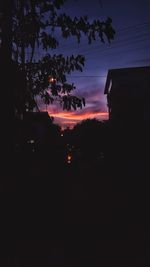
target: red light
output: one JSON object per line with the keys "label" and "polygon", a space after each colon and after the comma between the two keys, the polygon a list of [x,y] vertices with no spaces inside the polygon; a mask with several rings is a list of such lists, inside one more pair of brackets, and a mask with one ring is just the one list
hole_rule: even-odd
{"label": "red light", "polygon": [[48,79],[50,83],[52,83],[56,82],[56,79],[50,76],[49,77]]}
{"label": "red light", "polygon": [[71,162],[72,157],[73,156],[69,155],[67,157],[67,163],[70,164]]}

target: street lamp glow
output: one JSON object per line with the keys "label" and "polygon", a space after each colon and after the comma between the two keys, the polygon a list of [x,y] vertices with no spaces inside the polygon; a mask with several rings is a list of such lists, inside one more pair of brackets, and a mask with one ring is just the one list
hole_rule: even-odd
{"label": "street lamp glow", "polygon": [[67,163],[70,164],[71,162],[72,157],[73,156],[69,155],[67,157]]}
{"label": "street lamp glow", "polygon": [[49,77],[48,79],[50,83],[52,83],[56,82],[56,79],[50,76]]}

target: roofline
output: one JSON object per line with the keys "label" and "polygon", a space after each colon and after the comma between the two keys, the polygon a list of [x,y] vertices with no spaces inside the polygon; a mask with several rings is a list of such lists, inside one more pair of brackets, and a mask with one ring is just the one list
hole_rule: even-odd
{"label": "roofline", "polygon": [[130,67],[120,68],[116,68],[110,69],[107,71],[115,71],[128,70],[132,70],[145,69],[150,69],[150,66],[142,66],[138,67]]}
{"label": "roofline", "polygon": [[114,72],[124,71],[131,70],[150,70],[150,66],[143,66],[139,67],[133,67],[119,68],[109,69],[108,72],[106,80],[106,86],[105,84],[104,94],[108,94],[108,90],[110,85],[111,77],[111,76],[113,73]]}

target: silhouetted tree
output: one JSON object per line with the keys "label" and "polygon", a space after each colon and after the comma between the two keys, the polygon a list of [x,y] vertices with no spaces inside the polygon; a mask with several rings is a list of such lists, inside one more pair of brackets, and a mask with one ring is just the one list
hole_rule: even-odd
{"label": "silhouetted tree", "polygon": [[[17,0],[7,1],[3,0],[1,3],[1,32],[2,48],[14,61],[25,76],[24,89],[18,91],[15,99],[17,112],[22,113],[26,110],[34,110],[32,109],[38,105],[34,98],[38,95],[47,104],[51,104],[54,100],[59,101],[62,106],[65,110],[80,108],[85,104],[85,99],[71,95],[71,92],[75,89],[75,85],[67,83],[66,74],[70,74],[73,70],[82,71],[85,61],[84,56],[80,55],[75,56],[73,55],[65,57],[61,54],[57,55],[48,53],[52,49],[56,49],[59,45],[60,35],[61,33],[62,38],[68,39],[72,36],[77,38],[77,42],[79,43],[82,36],[86,36],[89,44],[93,42],[98,37],[102,43],[106,39],[110,42],[114,37],[115,32],[112,26],[112,21],[109,17],[106,21],[95,20],[91,23],[86,16],[72,18],[66,14],[59,11],[66,1],[64,0],[44,1],[38,0],[34,1],[28,0]],[[37,48],[45,52],[44,56],[39,59],[36,55]],[[6,37],[6,32],[9,32],[9,38]],[[30,58],[26,55],[30,51]],[[59,34],[56,33],[56,29],[59,29]],[[9,49],[3,49],[5,45]]]}
{"label": "silhouetted tree", "polygon": [[104,136],[103,127],[103,123],[100,121],[96,119],[86,119],[76,125],[73,130],[74,142],[78,149],[79,148],[84,154],[84,155],[88,157],[89,158],[96,158],[102,152],[104,147],[103,148],[104,141],[103,134]]}
{"label": "silhouetted tree", "polygon": [[[97,38],[104,43],[106,39],[109,43],[114,37],[115,32],[112,26],[112,21],[109,17],[104,23],[99,20],[89,21],[86,16],[78,18],[76,17],[72,18],[66,14],[61,12],[61,8],[66,0],[48,0],[44,1],[40,0],[0,0],[0,68],[1,74],[0,79],[0,83],[2,87],[1,94],[1,113],[3,117],[1,122],[2,126],[1,151],[4,162],[3,166],[10,164],[9,168],[4,168],[4,172],[8,171],[12,176],[12,171],[14,167],[13,161],[14,141],[14,134],[15,116],[21,118],[26,111],[31,111],[35,108],[38,108],[36,98],[37,95],[45,104],[52,104],[55,100],[61,103],[63,109],[69,110],[71,108],[75,109],[80,108],[85,104],[85,100],[71,94],[75,88],[75,84],[68,84],[66,76],[76,70],[81,72],[86,59],[81,55],[73,55],[65,57],[63,54],[50,54],[50,51],[57,49],[62,38],[67,39],[71,37],[76,37],[79,43],[82,36],[87,37],[89,44]],[[38,58],[36,52],[43,51],[43,57]],[[30,58],[27,57],[30,52]]]}

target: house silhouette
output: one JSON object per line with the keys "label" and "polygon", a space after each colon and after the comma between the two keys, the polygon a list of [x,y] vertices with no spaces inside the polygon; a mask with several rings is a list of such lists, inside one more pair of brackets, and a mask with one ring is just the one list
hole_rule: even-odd
{"label": "house silhouette", "polygon": [[120,123],[141,121],[144,122],[150,121],[150,103],[149,105],[150,97],[150,66],[146,67],[135,67],[131,68],[111,69],[108,72],[104,93],[107,95],[107,100],[109,112],[109,121],[115,121]]}
{"label": "house silhouette", "polygon": [[[137,187],[140,188],[140,181],[144,178],[145,183],[147,183],[147,173],[150,174],[149,163],[149,159],[148,155],[150,150],[150,131],[149,127],[150,121],[150,66],[145,67],[140,67],[116,69],[112,69],[108,71],[104,94],[107,95],[107,100],[109,112],[109,134],[110,138],[107,139],[108,159],[109,164],[114,170],[114,174],[116,177],[116,187],[120,181],[127,181],[126,186],[133,190],[135,183],[135,178]],[[123,188],[125,185],[122,184]],[[144,182],[142,186],[144,187]]]}

